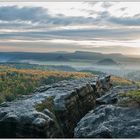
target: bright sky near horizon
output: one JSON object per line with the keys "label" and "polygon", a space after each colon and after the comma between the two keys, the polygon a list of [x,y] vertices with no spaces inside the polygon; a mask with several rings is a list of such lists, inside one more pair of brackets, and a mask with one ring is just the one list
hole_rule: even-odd
{"label": "bright sky near horizon", "polygon": [[120,53],[125,54],[140,55],[140,2],[0,2],[0,51],[22,51],[29,52],[27,51],[39,52],[62,51],[69,51],[71,52],[79,50],[80,51],[89,51],[107,53]]}

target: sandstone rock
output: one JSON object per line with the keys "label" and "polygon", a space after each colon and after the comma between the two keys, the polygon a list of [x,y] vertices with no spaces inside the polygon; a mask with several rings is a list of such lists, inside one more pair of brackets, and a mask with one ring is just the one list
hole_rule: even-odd
{"label": "sandstone rock", "polygon": [[74,136],[77,138],[140,138],[140,112],[139,108],[127,108],[119,107],[111,105],[102,105],[100,106],[94,110],[91,111],[82,118],[75,129],[75,131]]}
{"label": "sandstone rock", "polygon": [[122,97],[118,96],[119,94],[126,93],[129,91],[135,90],[139,87],[135,86],[115,86],[117,87],[113,87],[112,90],[111,90],[107,92],[106,93],[105,95],[101,96],[101,97],[96,99],[96,103],[97,105],[106,104],[115,104],[120,100],[122,100]]}
{"label": "sandstone rock", "polygon": [[42,138],[72,137],[74,132],[74,129],[78,121],[90,110],[95,106],[96,97],[101,95],[100,93],[101,91],[103,95],[110,87],[110,81],[108,76],[100,79],[95,78],[91,78],[80,79],[76,80],[64,81],[47,86],[41,87],[37,90],[34,94],[27,98],[23,98],[12,102],[6,103],[0,106],[0,137],[15,137],[38,138],[38,137]]}
{"label": "sandstone rock", "polygon": [[103,77],[99,79],[101,80],[97,80],[96,87],[98,93],[101,93],[97,96],[99,97],[105,94],[103,93],[109,90],[107,89],[109,89],[113,86],[112,85],[110,82],[110,76],[105,77],[107,78],[103,78]]}

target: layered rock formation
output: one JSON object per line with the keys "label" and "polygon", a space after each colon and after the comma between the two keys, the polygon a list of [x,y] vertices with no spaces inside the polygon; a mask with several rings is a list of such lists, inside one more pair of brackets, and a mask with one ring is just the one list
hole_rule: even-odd
{"label": "layered rock formation", "polygon": [[123,101],[124,101],[126,97],[122,97],[121,94],[126,93],[127,95],[127,91],[130,91],[135,90],[139,87],[135,86],[125,86],[121,87],[117,86],[119,87],[115,87],[110,91],[101,97],[96,100],[98,107],[87,114],[80,120],[75,129],[75,131],[74,136],[80,138],[78,137],[87,138],[140,138],[140,111],[139,106],[133,106],[135,105],[129,106],[122,106],[118,104]]}
{"label": "layered rock formation", "polygon": [[64,137],[73,137],[74,129],[78,121],[89,111],[95,107],[96,98],[104,94],[109,90],[111,86],[110,82],[110,78],[108,75],[107,77],[101,78],[83,79],[67,81],[63,81],[52,85],[40,87],[33,95],[24,98],[13,102],[6,103],[0,104],[0,137],[24,137],[28,138],[43,137],[53,138]]}

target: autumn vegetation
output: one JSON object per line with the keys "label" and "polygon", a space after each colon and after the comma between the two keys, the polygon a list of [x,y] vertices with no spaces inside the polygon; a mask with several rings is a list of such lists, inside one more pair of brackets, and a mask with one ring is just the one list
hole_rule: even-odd
{"label": "autumn vegetation", "polygon": [[0,66],[0,103],[6,101],[11,101],[23,95],[28,95],[32,93],[35,89],[41,85],[46,84],[50,84],[63,80],[75,79],[80,78],[92,77],[93,75],[88,73],[76,72],[72,72],[54,71],[37,70],[31,69],[19,69],[13,68],[6,66]]}
{"label": "autumn vegetation", "polygon": [[125,86],[135,84],[135,82],[127,79],[125,78],[124,78],[117,76],[111,76],[111,83],[114,85],[120,85]]}
{"label": "autumn vegetation", "polygon": [[[0,103],[4,102],[5,101],[11,101],[18,98],[23,96],[24,95],[29,95],[33,93],[35,89],[42,85],[50,84],[64,80],[67,80],[81,78],[91,78],[95,76],[96,75],[102,75],[102,73],[95,71],[88,71],[72,72],[68,72],[56,70],[48,70],[46,66],[30,65],[29,64],[29,68],[27,64],[5,64],[7,65],[2,64],[1,66],[0,64]],[[111,76],[111,81],[113,85],[129,85],[134,84],[133,82],[127,79],[115,76]],[[25,70],[24,68],[25,66]]]}

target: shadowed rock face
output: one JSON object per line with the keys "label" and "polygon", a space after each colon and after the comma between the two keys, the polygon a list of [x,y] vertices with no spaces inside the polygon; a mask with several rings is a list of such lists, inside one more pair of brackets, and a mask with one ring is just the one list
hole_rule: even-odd
{"label": "shadowed rock face", "polygon": [[[103,94],[108,90],[109,90],[111,86],[110,81],[110,77],[105,77],[103,78],[82,79],[76,80],[64,81],[54,84],[48,86],[40,87],[32,96],[28,96],[23,99],[8,103],[4,103],[0,105],[0,137],[24,137],[28,138],[33,137],[31,138],[40,137],[45,138],[72,137],[74,132],[73,132],[75,127],[77,123],[87,112],[95,107],[96,98],[101,96]],[[52,105],[51,110],[49,105],[45,103],[45,107],[43,103],[48,101],[51,97],[52,101]],[[38,105],[43,106],[42,109],[38,110],[37,107]]]}

